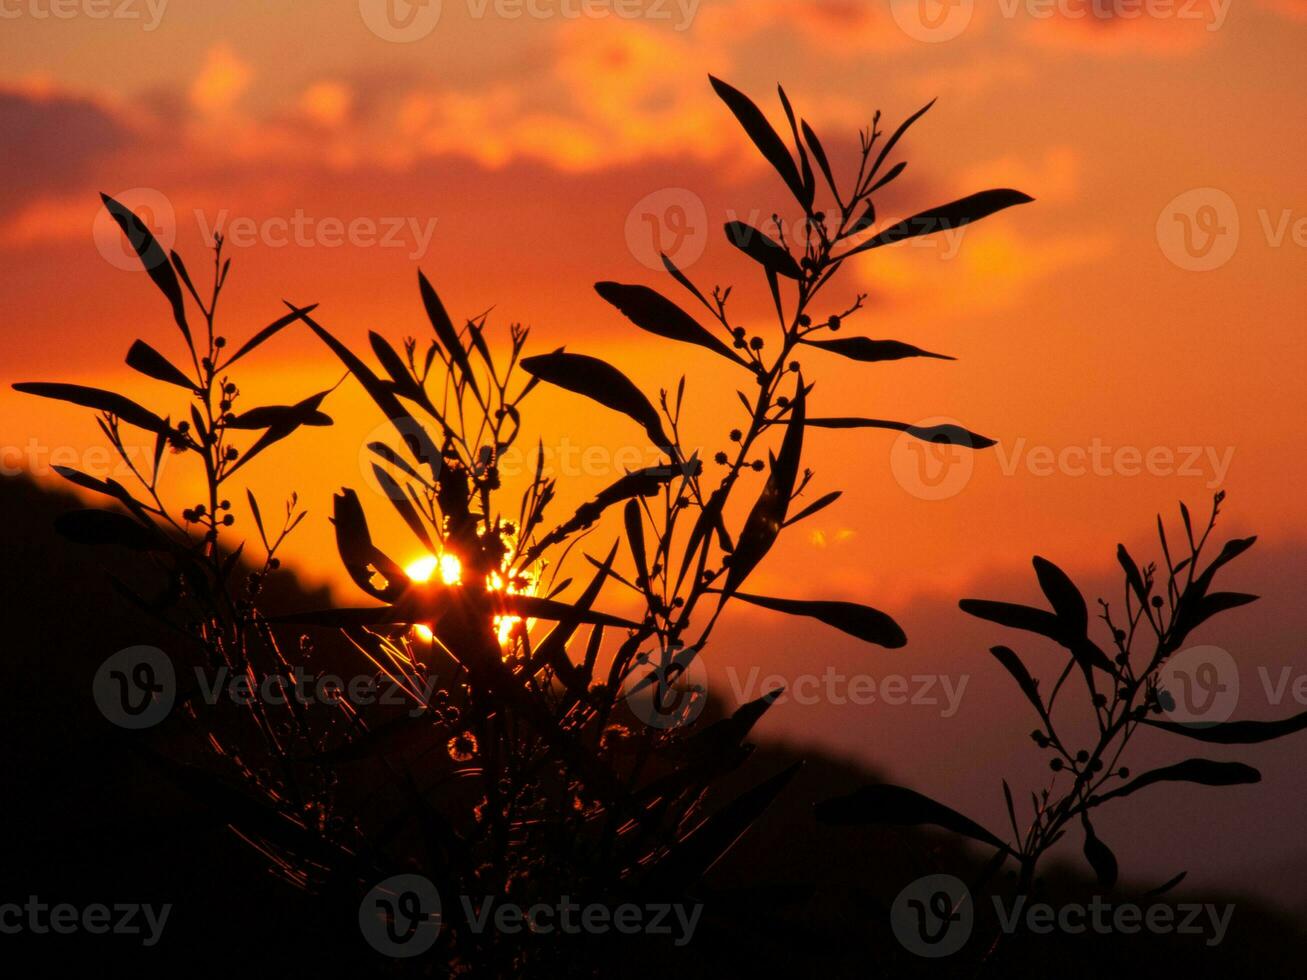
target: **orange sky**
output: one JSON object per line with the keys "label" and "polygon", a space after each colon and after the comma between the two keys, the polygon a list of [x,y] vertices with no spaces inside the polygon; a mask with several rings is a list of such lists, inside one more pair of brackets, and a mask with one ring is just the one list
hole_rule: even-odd
{"label": "orange sky", "polygon": [[[237,340],[277,316],[282,299],[320,303],[320,321],[355,343],[372,327],[395,339],[424,330],[414,273],[423,267],[456,317],[495,306],[491,324],[531,323],[539,352],[561,344],[609,358],[651,393],[687,372],[690,404],[705,422],[688,434],[712,453],[736,419],[735,378],[700,353],[640,335],[591,291],[595,279],[666,284],[649,266],[652,219],[697,282],[735,283],[742,315],[762,323],[762,282],[720,235],[725,219],[771,214],[785,194],[708,88],[709,71],[750,92],[777,119],[772,86],[779,80],[837,157],[850,160],[857,128],[879,107],[890,127],[935,95],[941,100],[901,146],[910,168],[879,205],[887,220],[990,186],[1015,186],[1038,199],[948,239],[875,251],[835,287],[832,304],[868,290],[869,306],[849,328],[957,355],[959,361],[856,365],[806,357],[818,413],[954,419],[1001,442],[933,487],[890,434],[810,437],[817,492],[844,486],[845,498],[782,542],[758,571],[758,592],[852,598],[894,611],[918,599],[942,605],[1022,568],[1035,550],[1086,576],[1103,571],[1119,538],[1144,553],[1152,515],[1182,497],[1200,511],[1217,486],[1228,489],[1227,531],[1254,529],[1294,556],[1307,534],[1300,495],[1307,468],[1298,447],[1307,346],[1300,328],[1307,242],[1307,142],[1301,128],[1307,7],[1301,0],[1188,0],[1090,5],[1079,0],[960,0],[945,8],[909,0],[452,0],[415,7],[409,28],[386,27],[385,2],[153,4],[77,2],[22,0],[4,5],[0,67],[0,452],[47,475],[51,459],[104,469],[88,414],[12,393],[13,380],[65,380],[124,387],[144,400],[168,396],[121,365],[135,336],[177,354],[166,308],[111,235],[96,238],[99,190],[145,206],[155,229],[205,275],[204,232],[225,222],[235,263],[220,328]],[[333,486],[363,486],[358,450],[380,420],[349,382],[324,405],[339,425],[304,435],[245,471],[262,500],[301,490],[313,514],[291,546],[291,563],[316,578],[341,582],[327,518]],[[533,425],[549,446],[596,452],[562,492],[577,501],[610,480],[615,450],[644,447],[636,430],[569,397],[541,392]],[[243,390],[282,401],[330,386],[342,372],[316,340],[289,331],[250,363]],[[394,551],[416,554],[378,496],[370,510]]]}

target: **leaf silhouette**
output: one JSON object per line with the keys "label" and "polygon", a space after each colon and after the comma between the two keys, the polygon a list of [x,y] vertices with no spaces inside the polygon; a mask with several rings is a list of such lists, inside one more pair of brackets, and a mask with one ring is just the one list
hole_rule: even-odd
{"label": "leaf silhouette", "polygon": [[817,821],[830,825],[886,824],[900,826],[934,825],[1007,851],[1008,847],[1004,842],[980,825],[949,807],[913,790],[884,783],[867,785],[845,796],[821,802],[814,807]]}
{"label": "leaf silhouette", "polygon": [[306,402],[290,406],[283,405],[258,407],[236,415],[226,422],[228,428],[244,430],[271,428],[309,426],[326,426],[332,424],[332,418]]}
{"label": "leaf silhouette", "polygon": [[796,280],[802,277],[802,272],[798,264],[786,249],[763,232],[741,221],[731,221],[724,226],[729,241],[771,273]]}
{"label": "leaf silhouette", "polygon": [[810,601],[774,598],[735,592],[735,598],[765,608],[794,615],[811,617],[866,642],[893,649],[904,647],[907,641],[902,629],[888,614],[868,606],[844,601]]}
{"label": "leaf silhouette", "polygon": [[1088,609],[1082,594],[1069,577],[1055,563],[1036,555],[1032,561],[1041,588],[1067,632],[1078,635],[1085,633],[1088,628]]}
{"label": "leaf silhouette", "polygon": [[1218,744],[1253,744],[1272,740],[1307,729],[1307,711],[1284,719],[1265,721],[1251,720],[1214,723],[1182,723],[1163,721],[1148,717],[1140,720],[1153,727],[1201,741]]}
{"label": "leaf silhouette", "polygon": [[833,195],[838,196],[838,191],[831,167],[823,145],[815,132],[805,120],[801,120],[801,130],[806,143],[824,176]]}
{"label": "leaf silhouette", "polygon": [[1057,639],[1061,630],[1056,616],[1048,611],[1018,604],[999,601],[972,599],[964,599],[959,601],[959,607],[965,612],[973,616],[1008,627],[1036,633],[1051,639]]}
{"label": "leaf silhouette", "polygon": [[[385,555],[373,544],[365,515],[355,492],[347,488],[334,496],[333,522],[338,550],[347,571],[356,584],[375,598],[393,601],[401,595],[409,585],[409,579],[398,564]],[[385,581],[385,586],[377,586],[373,581],[374,575],[380,575]]]}
{"label": "leaf silhouette", "polygon": [[787,518],[783,526],[788,527],[824,509],[842,496],[842,491],[833,491],[823,496],[797,513]]}
{"label": "leaf silhouette", "polygon": [[67,402],[94,409],[113,415],[125,422],[158,433],[171,431],[167,423],[156,415],[125,396],[96,388],[72,384],[34,382],[14,383],[13,388],[20,392]]}
{"label": "leaf silhouette", "polygon": [[1004,646],[996,646],[991,648],[990,652],[1017,682],[1019,687],[1030,702],[1042,715],[1044,711],[1037,684],[1017,654],[1009,648]]}
{"label": "leaf silhouette", "polygon": [[959,228],[1004,209],[1033,201],[1028,195],[1011,189],[994,189],[980,192],[951,203],[921,212],[890,227],[840,256],[846,258],[865,251],[917,237]]}
{"label": "leaf silhouette", "polygon": [[196,386],[186,375],[146,342],[138,339],[132,345],[126,358],[126,364],[139,372],[155,379],[176,385],[189,391],[194,391]]}
{"label": "leaf silhouette", "polygon": [[434,477],[439,479],[442,457],[424,428],[401,403],[391,390],[381,381],[369,367],[328,331],[307,314],[302,314],[303,320],[335,353],[372,398],[404,441],[415,458],[429,467]]}
{"label": "leaf silhouette", "polygon": [[589,398],[611,409],[626,415],[642,426],[656,446],[665,448],[672,445],[662,427],[661,420],[650,402],[622,372],[600,359],[592,356],[560,351],[526,358],[521,362],[523,368],[534,377]]}
{"label": "leaf silhouette", "polygon": [[1224,762],[1202,759],[1190,759],[1183,762],[1145,772],[1123,786],[1090,799],[1085,806],[1095,806],[1114,798],[1126,796],[1155,783],[1173,781],[1194,783],[1211,786],[1222,786],[1258,783],[1262,776],[1257,769],[1242,763],[1234,762]]}
{"label": "leaf silhouette", "polygon": [[797,477],[801,454],[805,414],[805,387],[799,375],[785,437],[762,492],[747,518],[735,548],[731,555],[726,583],[722,591],[722,602],[732,595],[771,548],[784,524]]}
{"label": "leaf silhouette", "polygon": [[279,318],[263,328],[238,349],[223,365],[221,369],[227,368],[238,360],[254,350],[289,325],[299,320],[316,309],[318,304],[311,304],[302,308],[296,308],[292,307],[291,312]]}
{"label": "leaf silhouette", "polygon": [[756,104],[744,94],[727,83],[709,75],[711,85],[717,94],[732,112],[761,154],[768,160],[793,194],[801,203],[804,198],[804,186],[789,150]]}
{"label": "leaf silhouette", "polygon": [[930,352],[906,343],[892,340],[875,340],[864,337],[845,337],[827,340],[801,340],[806,345],[838,354],[849,359],[866,362],[892,361],[912,357],[922,357],[949,360],[957,360],[951,356]]}
{"label": "leaf silhouette", "polygon": [[900,431],[924,441],[940,444],[958,445],[974,449],[988,448],[996,444],[995,440],[950,423],[925,426],[914,425],[895,421],[855,417],[809,418],[806,423],[809,427],[838,429],[853,428],[880,428]]}
{"label": "leaf silhouette", "polygon": [[640,285],[626,285],[608,281],[596,283],[595,288],[599,295],[614,306],[638,327],[659,336],[704,347],[739,364],[747,366],[745,361],[723,342],[675,304],[651,288]]}
{"label": "leaf silhouette", "polygon": [[136,252],[151,279],[170,304],[175,322],[189,344],[192,339],[186,319],[182,291],[175,273],[163,249],[146,226],[135,213],[121,203],[102,193],[101,200]]}
{"label": "leaf silhouette", "polygon": [[419,270],[418,276],[421,296],[429,319],[440,343],[444,346],[468,383],[475,395],[479,398],[480,392],[468,358],[451,320],[437,294],[424,274]]}
{"label": "leaf silhouette", "polygon": [[1111,850],[1098,838],[1086,813],[1082,813],[1082,822],[1085,833],[1083,851],[1087,860],[1097,877],[1100,886],[1107,890],[1113,888],[1117,882],[1119,870],[1117,859]]}
{"label": "leaf silhouette", "polygon": [[874,177],[891,152],[914,123],[933,107],[936,100],[932,99],[931,101],[907,118],[896,130],[885,143],[870,172],[870,177]]}

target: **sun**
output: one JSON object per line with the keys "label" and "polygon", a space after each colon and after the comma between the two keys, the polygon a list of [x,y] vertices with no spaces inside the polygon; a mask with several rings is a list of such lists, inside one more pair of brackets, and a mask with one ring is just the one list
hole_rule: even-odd
{"label": "sun", "polygon": [[[422,583],[431,581],[438,573],[442,582],[448,586],[462,585],[462,566],[458,556],[450,552],[443,552],[439,555],[424,555],[410,562],[404,570],[410,581]],[[495,616],[494,624],[500,645],[508,644],[515,626],[522,621],[518,616]],[[520,590],[513,584],[507,584],[499,573],[491,573],[486,584],[488,591],[504,591],[514,595]],[[423,642],[432,642],[433,633],[429,626],[415,623],[414,631]],[[526,624],[530,628],[531,620]]]}

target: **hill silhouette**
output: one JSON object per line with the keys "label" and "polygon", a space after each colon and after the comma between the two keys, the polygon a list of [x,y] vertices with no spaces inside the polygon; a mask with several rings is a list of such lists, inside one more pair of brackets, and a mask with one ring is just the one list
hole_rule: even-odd
{"label": "hill silhouette", "polygon": [[[4,949],[50,969],[113,962],[147,975],[375,975],[389,967],[359,940],[354,910],[290,887],[268,873],[265,860],[233,834],[206,804],[140,751],[143,747],[176,761],[204,766],[208,760],[180,722],[140,734],[118,730],[101,716],[91,695],[90,678],[105,656],[128,645],[174,645],[178,638],[123,600],[105,569],[112,568],[131,586],[149,586],[150,570],[139,557],[126,552],[109,555],[61,540],[51,529],[55,516],[78,505],[72,496],[43,489],[26,478],[0,478],[0,584],[8,614],[4,642],[3,771],[7,788],[1,902],[146,903],[174,905],[157,945],[146,949],[137,935],[5,936]],[[724,801],[799,757],[807,764],[780,799],[713,871],[706,891],[703,925],[684,949],[619,937],[605,954],[628,976],[740,974],[783,969],[801,976],[974,976],[974,967],[920,959],[904,951],[889,928],[887,910],[900,888],[923,873],[975,871],[978,863],[953,840],[910,829],[818,828],[811,815],[811,802],[840,794],[876,778],[861,766],[788,745],[764,744],[714,792]],[[1228,934],[1212,948],[1196,937],[1112,934],[1028,936],[1006,950],[993,975],[1091,977],[1123,969],[1135,974],[1206,976],[1255,964],[1260,976],[1297,976],[1305,946],[1301,924],[1254,898],[1204,895],[1201,901],[1236,903]],[[1050,900],[1087,901],[1096,888],[1078,872],[1055,868],[1043,883]],[[288,572],[268,584],[272,609],[320,606],[325,596],[303,591]],[[328,648],[326,657],[347,657],[348,650]],[[707,718],[722,715],[722,705],[710,705]],[[1183,888],[1166,901],[1185,902]],[[597,937],[583,938],[591,952]]]}

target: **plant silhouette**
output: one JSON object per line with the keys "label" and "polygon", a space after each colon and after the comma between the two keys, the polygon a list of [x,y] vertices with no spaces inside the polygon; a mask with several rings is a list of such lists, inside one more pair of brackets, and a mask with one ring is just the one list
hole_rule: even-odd
{"label": "plant silhouette", "polygon": [[[1001,783],[1013,837],[1006,839],[951,808],[909,788],[876,783],[817,805],[818,820],[830,824],[934,825],[979,842],[994,851],[974,890],[985,889],[1010,860],[1016,865],[1014,895],[1030,895],[1041,859],[1078,822],[1083,833],[1083,855],[1104,891],[1117,887],[1119,864],[1111,848],[1097,836],[1092,820],[1097,808],[1155,785],[1176,781],[1221,787],[1260,782],[1258,770],[1244,763],[1193,758],[1133,775],[1122,759],[1129,744],[1142,727],[1211,744],[1240,745],[1271,741],[1307,729],[1307,712],[1276,721],[1232,721],[1182,715],[1180,720],[1158,717],[1173,710],[1190,676],[1164,673],[1194,630],[1216,615],[1257,600],[1257,595],[1212,590],[1215,575],[1254,544],[1256,537],[1229,540],[1200,572],[1199,566],[1225,497],[1217,493],[1206,525],[1196,529],[1187,506],[1180,504],[1185,550],[1173,553],[1160,515],[1157,530],[1164,565],[1139,566],[1122,544],[1116,556],[1124,577],[1123,600],[1117,610],[1100,598],[1098,618],[1111,643],[1105,649],[1093,638],[1089,610],[1081,591],[1057,565],[1036,555],[1033,569],[1051,610],[994,600],[964,599],[959,606],[971,616],[1053,641],[1068,653],[1051,689],[1040,684],[1014,649],[995,645],[989,653],[1009,673],[1036,714],[1037,725],[1030,736],[1040,751],[1050,751],[1051,783],[1030,793],[1028,817],[1005,779]],[[1080,675],[1094,732],[1082,748],[1070,737],[1059,697],[1072,674]],[[1177,886],[1188,873],[1183,871],[1145,895],[1156,899]],[[1004,934],[1000,931],[984,957],[993,957]]]}
{"label": "plant silhouette", "polygon": [[[815,475],[803,462],[808,427],[884,429],[981,450],[994,442],[957,425],[917,426],[885,419],[819,415],[799,357],[831,354],[864,363],[944,357],[899,340],[839,335],[862,308],[865,296],[830,307],[825,290],[850,256],[962,226],[1031,199],[1015,190],[988,190],[878,228],[875,196],[904,171],[890,156],[927,105],[886,137],[876,119],[861,135],[853,181],[838,181],[821,141],[778,88],[788,143],[745,94],[714,78],[714,91],[793,197],[794,219],[775,214],[766,230],[732,220],[723,232],[768,290],[776,327],[750,332],[730,312],[731,287],[701,287],[664,255],[666,271],[695,313],[647,285],[599,282],[595,291],[637,328],[728,360],[746,382],[739,422],[726,435],[732,448],[703,461],[685,445],[684,378],[652,400],[611,363],[569,350],[527,354],[529,331],[515,324],[499,338],[484,314],[456,322],[420,271],[418,292],[433,333],[395,346],[375,331],[368,336],[377,371],[320,322],[315,305],[293,306],[230,354],[214,318],[230,265],[216,239],[212,291],[203,298],[178,254],[166,254],[137,216],[109,197],[103,200],[167,301],[186,349],[188,369],[138,340],[126,359],[135,370],[188,396],[186,409],[161,415],[113,391],[62,384],[20,383],[18,390],[89,407],[125,462],[124,425],[155,433],[154,470],[137,471],[140,489],[63,468],[60,475],[118,505],[70,514],[59,528],[78,542],[121,544],[152,556],[165,580],[157,595],[128,595],[175,626],[187,641],[177,654],[258,682],[289,677],[301,663],[321,670],[316,630],[343,630],[365,669],[402,691],[402,706],[359,708],[346,697],[315,704],[247,702],[233,717],[207,705],[190,707],[211,764],[200,768],[159,756],[156,763],[225,817],[285,881],[353,909],[375,884],[401,872],[421,874],[447,899],[434,953],[448,968],[485,974],[595,970],[604,953],[480,928],[453,896],[506,896],[523,906],[567,895],[591,902],[702,901],[704,876],[789,783],[796,766],[774,773],[736,797],[708,809],[705,794],[749,757],[748,733],[781,692],[777,689],[711,723],[692,724],[706,695],[686,680],[732,600],[814,620],[880,647],[901,648],[907,637],[889,614],[860,603],[763,596],[745,588],[784,530],[836,502],[836,489],[803,504]],[[264,581],[279,568],[278,552],[307,513],[293,496],[279,525],[269,523],[253,489],[232,490],[244,465],[305,427],[331,424],[323,409],[331,388],[284,405],[244,407],[234,366],[292,325],[320,338],[387,419],[396,439],[369,443],[376,483],[430,560],[431,576],[412,574],[374,540],[360,496],[347,487],[334,497],[332,518],[343,568],[372,603],[268,617],[259,601]],[[555,514],[556,481],[539,465],[523,494],[508,500],[498,462],[523,436],[526,398],[544,382],[627,418],[663,456],[658,465],[626,473],[571,514]],[[202,467],[206,499],[180,506],[162,499],[157,472],[166,451]],[[620,510],[617,539],[595,556],[581,551],[582,539]],[[605,589],[620,589],[643,610],[630,618],[601,610]],[[264,557],[247,566],[247,535],[233,529],[243,501]],[[392,901],[386,926],[394,942],[400,904]],[[193,305],[204,319],[198,334],[187,317]]]}

